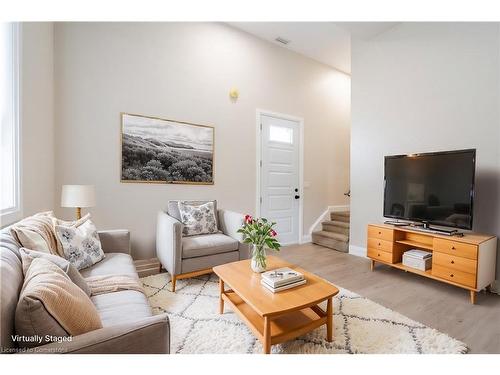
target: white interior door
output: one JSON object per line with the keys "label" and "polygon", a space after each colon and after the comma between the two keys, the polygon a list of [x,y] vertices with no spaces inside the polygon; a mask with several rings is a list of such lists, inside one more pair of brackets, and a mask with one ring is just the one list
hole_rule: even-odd
{"label": "white interior door", "polygon": [[299,122],[261,114],[261,169],[260,210],[261,216],[276,222],[276,230],[278,234],[278,240],[283,244],[299,243],[300,186],[299,181],[299,159],[300,127]]}

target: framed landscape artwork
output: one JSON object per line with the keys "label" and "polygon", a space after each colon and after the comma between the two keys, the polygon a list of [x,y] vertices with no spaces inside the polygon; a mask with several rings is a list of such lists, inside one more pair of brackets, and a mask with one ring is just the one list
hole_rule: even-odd
{"label": "framed landscape artwork", "polygon": [[171,183],[188,184],[214,184],[213,172],[214,168],[214,128],[210,126],[200,125],[133,114],[122,113],[121,146],[122,159],[121,168],[121,182],[128,182]]}

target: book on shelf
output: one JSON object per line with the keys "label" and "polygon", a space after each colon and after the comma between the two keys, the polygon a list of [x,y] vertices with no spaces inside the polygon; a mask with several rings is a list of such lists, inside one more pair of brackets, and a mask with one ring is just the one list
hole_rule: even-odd
{"label": "book on shelf", "polygon": [[295,282],[304,280],[304,275],[299,272],[287,267],[265,272],[262,275],[262,280],[266,282],[268,286],[275,288],[287,285]]}
{"label": "book on shelf", "polygon": [[266,288],[274,293],[277,292],[293,288],[298,286],[303,285],[308,281],[304,279],[287,284],[277,287],[273,287],[267,283],[264,279],[261,279],[261,284]]}

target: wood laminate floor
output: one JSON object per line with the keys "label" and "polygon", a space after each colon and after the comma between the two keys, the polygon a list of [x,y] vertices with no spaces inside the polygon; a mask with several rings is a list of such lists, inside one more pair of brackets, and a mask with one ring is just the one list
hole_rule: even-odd
{"label": "wood laminate floor", "polygon": [[447,334],[466,343],[469,347],[471,353],[500,353],[500,296],[489,293],[478,293],[476,305],[471,305],[468,291],[450,285],[392,268],[378,263],[373,273],[370,269],[370,261],[366,258],[346,254],[313,244],[286,246],[277,255],[340,286],[366,297],[382,305]]}

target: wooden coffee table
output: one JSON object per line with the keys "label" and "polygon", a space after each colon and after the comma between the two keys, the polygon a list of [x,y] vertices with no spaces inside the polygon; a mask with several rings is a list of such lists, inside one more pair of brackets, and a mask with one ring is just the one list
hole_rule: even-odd
{"label": "wooden coffee table", "polygon": [[[307,280],[306,284],[287,290],[275,293],[271,292],[261,285],[261,274],[255,273],[250,269],[250,260],[244,260],[214,267],[213,270],[220,279],[220,314],[224,312],[224,302],[228,303],[261,342],[264,348],[264,353],[269,354],[272,345],[287,341],[304,334],[325,324],[327,329],[327,341],[333,341],[333,304],[332,299],[339,291],[336,287],[323,279],[296,266],[288,263],[276,257],[271,256],[267,257],[268,270],[284,267],[289,267],[303,273]],[[327,300],[327,307],[326,311],[317,305]],[[230,289],[225,289],[226,283]]]}

